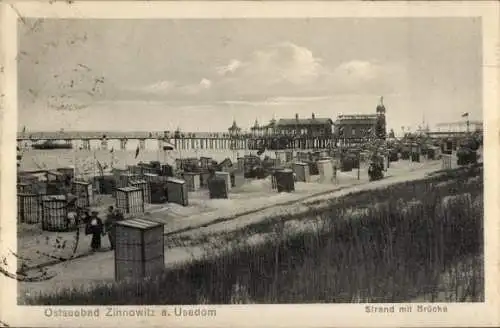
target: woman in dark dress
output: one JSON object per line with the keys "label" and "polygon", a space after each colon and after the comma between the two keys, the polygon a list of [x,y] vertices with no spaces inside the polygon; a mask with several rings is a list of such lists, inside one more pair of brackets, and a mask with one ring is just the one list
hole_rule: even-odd
{"label": "woman in dark dress", "polygon": [[101,247],[101,239],[103,232],[103,221],[97,216],[99,212],[93,210],[89,221],[87,225],[87,234],[91,234],[92,235],[92,239],[91,244],[92,251],[96,251],[100,249]]}

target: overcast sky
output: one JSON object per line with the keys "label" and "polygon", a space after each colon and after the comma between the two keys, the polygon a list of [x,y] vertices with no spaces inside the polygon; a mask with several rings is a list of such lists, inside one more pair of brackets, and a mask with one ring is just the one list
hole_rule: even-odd
{"label": "overcast sky", "polygon": [[424,118],[431,126],[439,122],[460,121],[462,113],[469,112],[471,119],[482,119],[481,19],[464,18],[400,19],[379,18],[367,19],[328,18],[316,19],[135,20],[102,20],[92,19],[64,20],[28,20],[28,25],[19,24],[19,128],[26,126],[28,130],[163,130],[179,128],[189,131],[226,131],[234,119],[242,128],[249,128],[255,120],[266,122],[272,118],[293,117],[297,113],[302,117],[328,117],[335,119],[338,114],[374,113],[380,96],[384,96],[389,126],[399,131],[402,125],[416,127]]}

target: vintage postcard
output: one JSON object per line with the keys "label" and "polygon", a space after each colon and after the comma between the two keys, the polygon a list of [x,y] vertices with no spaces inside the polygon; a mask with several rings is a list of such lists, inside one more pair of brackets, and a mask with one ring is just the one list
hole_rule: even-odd
{"label": "vintage postcard", "polygon": [[154,2],[6,1],[1,4],[1,157],[0,324],[7,327],[149,327],[153,326],[184,327],[324,327],[499,326],[499,167],[500,163],[499,62],[499,2],[486,2]]}

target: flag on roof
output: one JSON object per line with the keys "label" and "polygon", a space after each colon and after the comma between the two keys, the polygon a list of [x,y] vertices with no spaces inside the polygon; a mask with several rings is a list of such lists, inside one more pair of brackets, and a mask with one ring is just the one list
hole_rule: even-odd
{"label": "flag on roof", "polygon": [[467,112],[463,114],[462,113],[462,117],[468,117],[469,115],[469,113]]}

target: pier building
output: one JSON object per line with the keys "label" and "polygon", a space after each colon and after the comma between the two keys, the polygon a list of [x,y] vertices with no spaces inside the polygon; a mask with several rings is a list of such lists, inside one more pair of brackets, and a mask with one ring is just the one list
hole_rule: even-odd
{"label": "pier building", "polygon": [[339,115],[334,124],[334,133],[339,143],[343,145],[347,145],[358,144],[375,139],[380,139],[385,140],[387,135],[386,128],[386,109],[383,103],[383,97],[380,97],[380,103],[377,105],[375,114],[365,114],[343,115]]}
{"label": "pier building", "polygon": [[172,145],[177,149],[184,150],[194,149],[235,150],[259,150],[264,148],[269,150],[290,149],[323,149],[330,148],[340,145],[350,145],[357,144],[375,139],[386,139],[386,129],[385,108],[382,99],[376,109],[376,114],[348,115],[339,115],[335,122],[329,118],[316,117],[314,113],[308,118],[301,118],[297,113],[294,118],[272,119],[269,123],[260,125],[256,119],[249,132],[244,131],[234,120],[232,125],[224,132],[209,133],[205,132],[184,132],[179,129],[175,131],[116,132],[110,131],[90,131],[85,132],[73,131],[45,132],[29,132],[24,129],[17,136],[18,146],[42,141],[62,141],[69,144],[75,140],[80,141],[83,149],[90,150],[92,141],[99,141],[101,149],[106,149],[112,140],[119,140],[120,150],[125,150],[128,141],[132,140],[137,141],[139,149],[145,149],[146,141],[157,140],[159,149],[166,149]]}
{"label": "pier building", "polygon": [[272,149],[304,149],[329,148],[334,144],[333,127],[333,121],[329,118],[317,118],[313,112],[310,118],[300,118],[298,114],[295,114],[295,118],[285,118],[277,120],[273,118],[268,124],[259,125],[257,119],[251,129],[249,144],[250,149],[259,149],[263,148]]}

